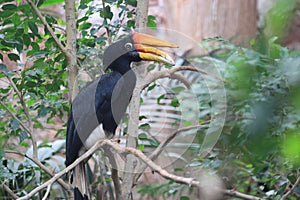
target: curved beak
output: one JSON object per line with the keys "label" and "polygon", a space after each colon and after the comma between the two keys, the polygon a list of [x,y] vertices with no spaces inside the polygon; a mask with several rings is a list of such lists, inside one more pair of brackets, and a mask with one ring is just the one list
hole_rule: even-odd
{"label": "curved beak", "polygon": [[133,39],[135,48],[139,53],[140,58],[143,60],[155,61],[173,65],[175,64],[174,60],[168,54],[161,50],[155,47],[161,47],[178,48],[178,45],[169,42],[149,35],[140,33],[134,32],[132,37]]}

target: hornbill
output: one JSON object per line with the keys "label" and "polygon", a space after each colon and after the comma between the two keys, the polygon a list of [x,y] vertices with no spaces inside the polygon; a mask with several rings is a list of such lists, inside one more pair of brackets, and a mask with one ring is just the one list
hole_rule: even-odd
{"label": "hornbill", "polygon": [[[168,54],[155,47],[165,47],[174,48],[178,47],[177,45],[157,38],[146,34],[134,32],[128,36],[110,45],[105,51],[103,57],[103,62],[104,68],[109,68],[111,72],[103,75],[97,80],[92,83],[78,94],[72,103],[67,126],[66,143],[66,166],[70,165],[81,155],[95,144],[99,140],[107,138],[112,138],[121,119],[125,113],[133,92],[136,82],[136,77],[130,66],[132,62],[138,62],[144,60],[161,62],[174,65],[174,62]],[[84,168],[85,162],[82,162],[74,168],[71,180],[74,187],[74,196],[76,200],[89,198],[87,183],[85,179],[85,170]]]}

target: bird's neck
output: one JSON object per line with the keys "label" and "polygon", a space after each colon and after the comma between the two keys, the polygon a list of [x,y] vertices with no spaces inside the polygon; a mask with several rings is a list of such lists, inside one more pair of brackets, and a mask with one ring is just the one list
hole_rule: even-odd
{"label": "bird's neck", "polygon": [[131,64],[131,62],[127,60],[122,58],[121,56],[120,58],[111,63],[112,64],[108,67],[111,69],[114,71],[115,71],[123,75],[131,71],[132,71],[130,66]]}

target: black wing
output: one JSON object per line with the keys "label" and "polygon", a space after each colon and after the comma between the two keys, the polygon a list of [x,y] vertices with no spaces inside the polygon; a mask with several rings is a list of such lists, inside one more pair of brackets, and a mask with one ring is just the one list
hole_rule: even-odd
{"label": "black wing", "polygon": [[[114,72],[104,75],[99,79],[95,81],[86,88],[80,92],[74,100],[72,104],[67,127],[66,142],[66,165],[68,166],[78,158],[80,149],[82,148],[84,142],[95,128],[105,121],[111,121],[106,119],[110,116],[111,104],[111,97],[115,86],[118,81],[121,77],[121,74]],[[116,122],[112,127],[117,127]]]}

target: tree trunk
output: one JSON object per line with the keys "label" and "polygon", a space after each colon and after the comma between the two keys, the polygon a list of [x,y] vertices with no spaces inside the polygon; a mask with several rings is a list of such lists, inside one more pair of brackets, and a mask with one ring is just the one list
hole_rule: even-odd
{"label": "tree trunk", "polygon": [[[188,36],[199,42],[204,38],[220,36],[237,44],[248,45],[249,39],[255,37],[257,24],[257,1],[255,0],[202,0],[164,0],[164,5],[165,17],[164,21],[167,28],[175,30]],[[191,48],[192,44],[183,43],[181,47]]]}

